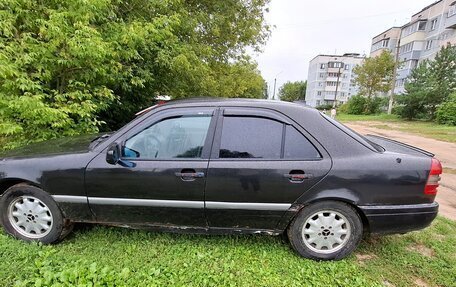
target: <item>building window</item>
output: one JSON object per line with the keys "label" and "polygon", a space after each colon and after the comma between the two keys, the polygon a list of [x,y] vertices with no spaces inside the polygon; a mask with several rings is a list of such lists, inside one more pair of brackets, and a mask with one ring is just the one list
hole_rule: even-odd
{"label": "building window", "polygon": [[322,94],[321,90],[320,92],[319,90],[317,93],[318,96],[321,96]]}
{"label": "building window", "polygon": [[320,73],[319,76],[320,78],[324,78],[325,77],[325,73]]}
{"label": "building window", "polygon": [[316,102],[316,106],[319,106],[320,104],[320,100],[317,100]]}
{"label": "building window", "polygon": [[325,64],[321,64],[320,67],[321,69],[325,69],[326,65]]}
{"label": "building window", "polygon": [[345,64],[345,65],[344,69],[347,70],[349,70],[350,66],[349,64]]}
{"label": "building window", "polygon": [[343,63],[341,62],[329,62],[328,64],[328,68],[341,68],[343,67]]}
{"label": "building window", "polygon": [[318,85],[319,87],[323,87],[323,82],[319,82]]}
{"label": "building window", "polygon": [[433,19],[431,22],[431,31],[436,29],[437,25],[437,19]]}
{"label": "building window", "polygon": [[426,48],[424,49],[429,50],[432,48],[433,40],[428,40],[426,43]]}
{"label": "building window", "polygon": [[452,4],[449,9],[448,13],[448,17],[450,17],[454,15],[456,15],[456,2]]}
{"label": "building window", "polygon": [[340,76],[340,74],[338,73],[328,73],[328,77],[336,77],[336,78]]}
{"label": "building window", "polygon": [[400,47],[400,53],[403,54],[401,53],[406,53],[412,51],[413,47],[413,42],[406,44]]}
{"label": "building window", "polygon": [[382,46],[383,48],[387,48],[389,45],[389,39],[384,39],[382,42]]}
{"label": "building window", "polygon": [[420,21],[418,25],[418,29],[419,31],[423,31],[426,30],[426,26],[427,22],[425,21]]}

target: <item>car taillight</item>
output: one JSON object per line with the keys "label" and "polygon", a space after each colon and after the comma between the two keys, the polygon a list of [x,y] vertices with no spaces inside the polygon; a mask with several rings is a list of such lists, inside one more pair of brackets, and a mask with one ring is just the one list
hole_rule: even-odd
{"label": "car taillight", "polygon": [[439,160],[432,158],[431,168],[427,182],[425,188],[424,193],[430,195],[434,195],[437,193],[437,189],[439,185],[440,175],[441,173],[442,175],[442,166]]}

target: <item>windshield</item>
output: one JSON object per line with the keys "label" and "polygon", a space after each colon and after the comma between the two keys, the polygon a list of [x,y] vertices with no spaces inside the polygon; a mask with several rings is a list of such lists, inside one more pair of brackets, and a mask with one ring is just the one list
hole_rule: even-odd
{"label": "windshield", "polygon": [[350,128],[346,126],[334,119],[321,112],[319,113],[327,120],[338,128],[358,141],[364,145],[378,152],[384,152],[385,150],[384,148],[377,144],[371,141],[362,135],[361,135]]}

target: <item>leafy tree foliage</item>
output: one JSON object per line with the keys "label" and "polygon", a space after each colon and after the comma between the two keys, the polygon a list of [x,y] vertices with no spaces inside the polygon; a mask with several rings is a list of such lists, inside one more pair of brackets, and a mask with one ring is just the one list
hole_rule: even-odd
{"label": "leafy tree foliage", "polygon": [[174,98],[199,96],[248,97],[262,97],[264,83],[254,62],[247,56],[246,49],[259,50],[269,35],[269,30],[262,17],[268,0],[200,0],[196,1],[166,0],[134,0],[126,2],[118,0],[53,0],[44,1],[24,0],[5,0],[0,3],[0,136],[5,136],[14,141],[38,140],[61,136],[97,131],[103,120],[109,123],[108,128],[115,128],[129,119],[134,112],[152,103],[156,95],[168,95]]}
{"label": "leafy tree foliage", "polygon": [[456,91],[456,46],[447,45],[440,50],[433,61],[422,61],[419,66],[413,70],[410,79],[405,85],[406,93],[397,99],[399,104],[398,112],[401,117],[409,119],[419,118],[428,119],[435,119],[437,107],[448,99],[450,95]]}
{"label": "leafy tree foliage", "polygon": [[304,100],[305,98],[307,83],[307,81],[298,81],[294,82],[288,82],[282,85],[279,90],[279,96],[281,100],[291,102],[299,100]]}
{"label": "leafy tree foliage", "polygon": [[407,93],[396,97],[396,100],[399,105],[396,109],[396,113],[402,117],[410,120],[414,118],[422,118],[426,117],[426,105],[427,99],[431,98],[432,90],[430,80],[431,82],[431,73],[429,69],[429,61],[422,61],[412,72],[406,85],[406,89]]}
{"label": "leafy tree foliage", "polygon": [[373,114],[380,113],[382,107],[386,105],[387,98],[375,97],[369,98],[359,95],[355,95],[350,98],[345,104],[340,107],[340,111],[349,114],[359,115],[366,114]]}
{"label": "leafy tree foliage", "polygon": [[452,125],[456,125],[456,93],[453,93],[443,104],[438,107],[436,114],[436,119],[438,123],[443,124]]}
{"label": "leafy tree foliage", "polygon": [[388,51],[383,51],[380,55],[376,57],[366,58],[361,65],[356,66],[353,70],[355,76],[355,80],[356,84],[360,87],[360,92],[361,94],[370,98],[378,93],[384,93],[388,92],[390,88],[394,70],[395,62],[393,57]]}

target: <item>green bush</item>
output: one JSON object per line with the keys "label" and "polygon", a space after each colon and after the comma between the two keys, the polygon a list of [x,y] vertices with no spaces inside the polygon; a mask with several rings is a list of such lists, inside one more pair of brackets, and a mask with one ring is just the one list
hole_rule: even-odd
{"label": "green bush", "polygon": [[348,103],[345,103],[341,105],[337,108],[339,114],[340,113],[347,114],[348,112]]}
{"label": "green bush", "polygon": [[316,109],[321,110],[331,110],[333,106],[332,104],[322,104],[324,105],[320,105],[316,107]]}
{"label": "green bush", "polygon": [[454,94],[450,95],[449,99],[437,108],[436,117],[437,122],[441,124],[454,125],[456,125],[456,93],[452,93]]}
{"label": "green bush", "polygon": [[342,106],[340,111],[349,114],[360,115],[365,114],[363,115],[376,114],[382,112],[382,108],[387,104],[388,98],[374,97],[369,98],[361,95],[355,95],[348,100],[347,103]]}
{"label": "green bush", "polygon": [[367,99],[364,97],[360,95],[356,95],[352,97],[351,97],[346,104],[347,105],[346,109],[348,114],[352,114],[359,115],[364,114],[364,111],[367,103]]}
{"label": "green bush", "polygon": [[174,98],[205,96],[262,98],[265,84],[255,62],[249,57],[246,46],[258,50],[265,42],[269,35],[269,29],[264,19],[266,0],[250,1],[183,1],[179,0],[159,1],[140,0],[122,1],[99,0],[83,1],[66,0],[50,1],[20,0],[0,1],[0,137],[6,138],[9,147],[58,137],[97,132],[101,126],[107,130],[117,128],[131,119],[134,113],[152,104],[155,95],[168,95]]}

